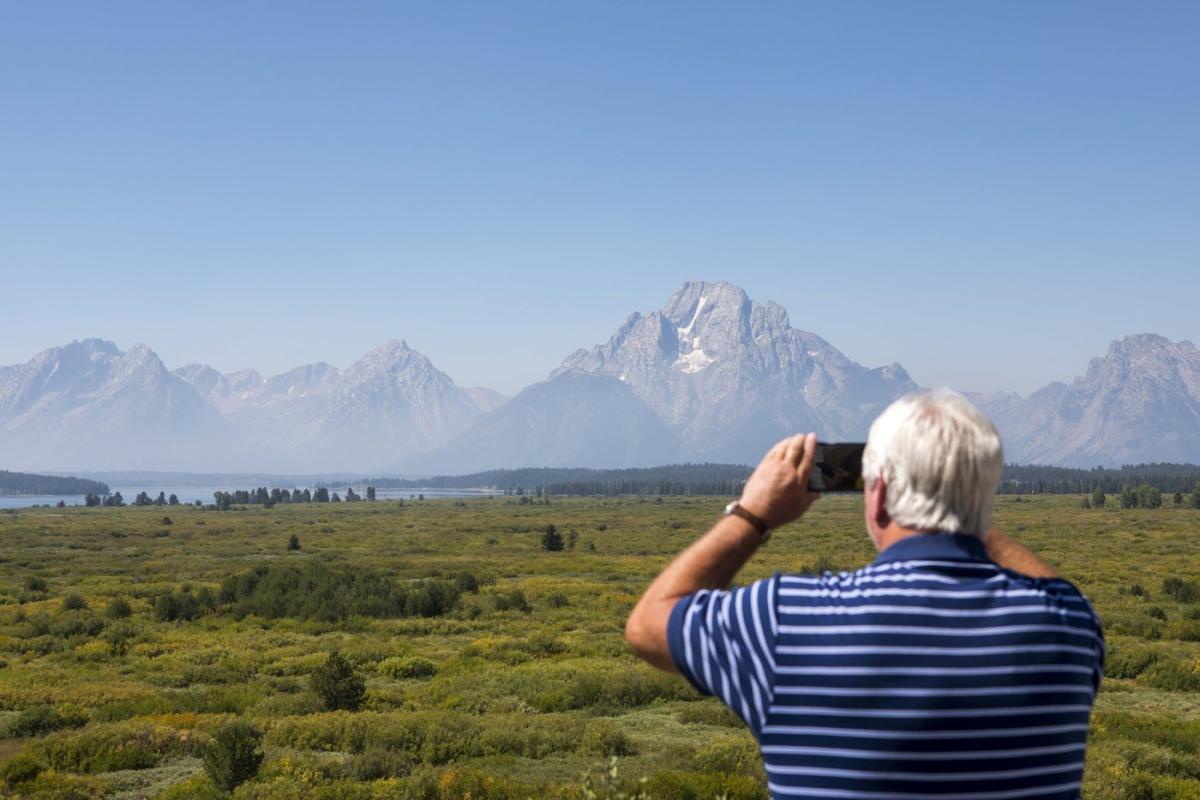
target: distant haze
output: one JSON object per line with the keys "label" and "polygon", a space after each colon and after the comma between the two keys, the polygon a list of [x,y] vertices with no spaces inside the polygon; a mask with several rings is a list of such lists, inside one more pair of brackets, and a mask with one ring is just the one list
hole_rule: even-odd
{"label": "distant haze", "polygon": [[[122,349],[109,340],[87,339],[44,350],[23,363],[0,368],[0,464],[10,469],[327,472],[454,473],[524,466],[631,467],[686,461],[753,463],[777,438],[813,429],[826,441],[863,439],[872,420],[890,401],[921,386],[899,362],[861,365],[817,333],[793,326],[788,310],[776,303],[756,301],[735,284],[689,281],[678,288],[659,310],[626,314],[604,343],[570,350],[552,328],[544,332],[565,350],[559,367],[511,397],[485,387],[463,387],[403,339],[391,339],[342,368],[323,362],[305,363],[271,376],[250,369],[226,374],[200,362],[169,368],[145,343]],[[1091,466],[1149,461],[1200,461],[1200,351],[1189,341],[1172,341],[1156,334],[1135,334],[1117,340],[1080,370],[1025,396],[1010,392],[969,392],[969,396],[997,422],[1010,461]],[[520,354],[495,353],[496,362],[519,361]]]}

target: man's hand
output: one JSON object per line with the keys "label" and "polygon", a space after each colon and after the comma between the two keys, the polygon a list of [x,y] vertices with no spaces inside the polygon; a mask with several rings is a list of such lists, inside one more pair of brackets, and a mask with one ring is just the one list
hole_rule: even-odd
{"label": "man's hand", "polygon": [[821,494],[808,490],[809,477],[814,461],[817,444],[816,433],[794,435],[777,443],[766,455],[747,481],[740,500],[741,506],[764,521],[769,528],[773,529],[800,518]]}

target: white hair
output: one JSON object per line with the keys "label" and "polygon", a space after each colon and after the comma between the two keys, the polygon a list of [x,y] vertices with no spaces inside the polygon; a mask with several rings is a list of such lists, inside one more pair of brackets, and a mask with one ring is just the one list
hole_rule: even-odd
{"label": "white hair", "polygon": [[863,475],[868,488],[879,477],[887,487],[886,511],[902,527],[918,530],[962,533],[983,537],[989,528],[995,492],[1003,470],[1002,442],[993,424],[961,395],[948,389],[909,394],[893,402],[872,424],[863,458]]}

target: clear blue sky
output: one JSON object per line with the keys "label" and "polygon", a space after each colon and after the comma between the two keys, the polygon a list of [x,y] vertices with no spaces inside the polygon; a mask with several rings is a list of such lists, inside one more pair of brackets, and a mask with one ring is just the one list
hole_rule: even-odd
{"label": "clear blue sky", "polygon": [[390,337],[404,337],[461,383],[514,391],[548,373],[570,350],[606,339],[630,311],[655,309],[685,279],[729,280],[787,307],[793,320],[869,366],[899,360],[921,383],[1023,391],[1076,375],[1115,337],[1138,331],[1200,340],[1200,4],[1148,2],[564,3],[39,2],[4,4],[0,18],[0,363],[19,363],[45,347],[90,335],[151,345],[172,368],[193,361],[273,372],[317,359],[343,366]]}

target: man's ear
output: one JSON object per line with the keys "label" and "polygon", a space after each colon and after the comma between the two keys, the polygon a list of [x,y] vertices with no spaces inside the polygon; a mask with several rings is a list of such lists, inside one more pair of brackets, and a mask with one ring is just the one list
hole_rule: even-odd
{"label": "man's ear", "polygon": [[881,530],[887,528],[891,521],[890,517],[887,511],[887,484],[878,476],[867,491],[867,513],[870,520]]}

